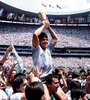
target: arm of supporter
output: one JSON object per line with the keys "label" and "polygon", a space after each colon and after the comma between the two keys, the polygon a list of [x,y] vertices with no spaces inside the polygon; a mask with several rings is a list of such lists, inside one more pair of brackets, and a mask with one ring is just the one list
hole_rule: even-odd
{"label": "arm of supporter", "polygon": [[30,83],[37,81],[42,81],[37,77],[35,77],[34,73],[31,72],[28,77],[29,84]]}
{"label": "arm of supporter", "polygon": [[35,67],[33,70],[34,76],[39,78],[40,76],[40,72],[38,68],[39,67]]}
{"label": "arm of supporter", "polygon": [[9,74],[7,78],[7,84],[10,84],[11,80],[11,76],[12,72],[16,66],[17,62],[15,58],[13,65],[11,67]]}
{"label": "arm of supporter", "polygon": [[3,58],[0,60],[0,64],[3,65],[5,61],[9,59],[9,55],[12,49],[12,46],[9,46],[6,51],[4,55],[3,54]]}
{"label": "arm of supporter", "polygon": [[0,89],[5,89],[6,85],[6,83],[0,76]]}
{"label": "arm of supporter", "polygon": [[44,22],[38,29],[36,29],[33,35],[32,42],[32,44],[35,48],[39,45],[39,41],[38,37],[45,27],[45,26]]}
{"label": "arm of supporter", "polygon": [[54,93],[54,95],[57,99],[58,100],[68,100],[68,99],[67,95],[63,92],[62,88],[59,86],[57,92]]}
{"label": "arm of supporter", "polygon": [[1,76],[5,82],[5,66],[2,66],[2,72]]}
{"label": "arm of supporter", "polygon": [[63,83],[63,87],[62,88],[65,93],[67,89],[67,83],[65,77],[63,73],[63,70],[61,70],[60,69],[59,74],[61,74],[61,78]]}
{"label": "arm of supporter", "polygon": [[63,83],[63,87],[62,88],[65,93],[67,89],[67,83],[64,75],[61,75],[61,78]]}
{"label": "arm of supporter", "polygon": [[50,100],[50,97],[48,89],[46,85],[44,84],[43,83],[44,89],[44,100]]}

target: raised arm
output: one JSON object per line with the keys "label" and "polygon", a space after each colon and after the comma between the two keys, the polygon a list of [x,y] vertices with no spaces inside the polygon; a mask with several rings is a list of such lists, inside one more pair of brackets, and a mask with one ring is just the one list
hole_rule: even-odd
{"label": "raised arm", "polygon": [[9,59],[9,55],[12,49],[12,46],[9,46],[6,51],[1,60],[0,59],[0,64],[3,65],[5,61]]}
{"label": "raised arm", "polygon": [[[10,70],[9,74],[7,78],[7,85],[11,85],[11,81],[14,76],[15,73],[11,73],[13,72],[15,67],[16,67],[17,61],[18,60],[14,59],[14,62]],[[16,71],[15,70],[15,72],[16,72]],[[13,75],[12,76],[12,74],[13,74]]]}
{"label": "raised arm", "polygon": [[57,92],[54,93],[54,95],[57,99],[58,100],[68,100],[68,99],[67,95],[63,92],[62,88],[59,86]]}
{"label": "raised arm", "polygon": [[36,29],[33,35],[32,41],[32,45],[35,47],[37,47],[39,45],[39,41],[38,37],[45,27],[45,26],[44,22],[38,29]]}
{"label": "raised arm", "polygon": [[58,39],[57,35],[53,29],[49,26],[48,28],[47,28],[52,38],[52,39],[57,41]]}

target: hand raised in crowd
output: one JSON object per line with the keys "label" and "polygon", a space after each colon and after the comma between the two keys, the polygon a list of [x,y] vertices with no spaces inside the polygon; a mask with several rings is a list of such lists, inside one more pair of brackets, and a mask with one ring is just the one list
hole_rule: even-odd
{"label": "hand raised in crowd", "polygon": [[41,76],[40,75],[40,72],[38,68],[39,67],[35,67],[33,71],[34,75],[37,77]]}
{"label": "hand raised in crowd", "polygon": [[41,80],[37,77],[31,72],[31,74],[30,72],[28,79],[30,84],[31,83],[36,81],[40,81]]}
{"label": "hand raised in crowd", "polygon": [[10,55],[10,53],[12,50],[12,46],[10,45],[7,49],[4,56],[6,60],[8,60]]}
{"label": "hand raised in crowd", "polygon": [[5,61],[9,59],[10,53],[12,50],[12,46],[10,45],[7,49],[5,53],[0,61],[1,64],[3,65]]}

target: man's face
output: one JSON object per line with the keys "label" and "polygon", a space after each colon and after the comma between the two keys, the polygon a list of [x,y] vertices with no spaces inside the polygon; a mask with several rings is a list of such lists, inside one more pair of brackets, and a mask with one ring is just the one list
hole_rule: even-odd
{"label": "man's face", "polygon": [[10,79],[14,78],[15,74],[16,76],[16,71],[13,70],[10,77],[12,78]]}
{"label": "man's face", "polygon": [[52,79],[53,81],[51,87],[52,91],[55,92],[56,92],[59,86],[59,82],[58,78],[54,78]]}
{"label": "man's face", "polygon": [[20,86],[19,91],[25,92],[26,87],[28,83],[29,82],[25,79],[23,79],[23,82]]}
{"label": "man's face", "polygon": [[48,43],[48,38],[45,37],[39,41],[41,47],[44,49],[47,47]]}
{"label": "man's face", "polygon": [[69,75],[67,79],[70,80],[72,80],[72,75]]}

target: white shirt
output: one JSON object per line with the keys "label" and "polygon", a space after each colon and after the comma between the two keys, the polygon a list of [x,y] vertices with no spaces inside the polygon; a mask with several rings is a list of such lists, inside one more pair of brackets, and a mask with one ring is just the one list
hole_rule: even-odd
{"label": "white shirt", "polygon": [[86,94],[88,98],[89,100],[90,98],[90,94]]}
{"label": "white shirt", "polygon": [[41,78],[46,76],[52,72],[52,59],[51,54],[52,50],[54,47],[56,43],[56,41],[51,41],[48,45],[46,49],[44,50],[39,46],[36,48],[33,47],[32,51],[34,52],[32,52],[33,62],[34,66],[39,68],[39,69],[41,73],[40,78],[41,76]]}
{"label": "white shirt", "polygon": [[71,90],[69,90],[66,94],[68,98],[68,100],[72,100],[71,97]]}
{"label": "white shirt", "polygon": [[5,92],[9,98],[11,96],[13,92],[13,88],[11,86],[7,86],[5,90]]}
{"label": "white shirt", "polygon": [[8,98],[6,94],[3,90],[0,89],[0,100],[8,100]]}
{"label": "white shirt", "polygon": [[25,93],[17,92],[19,93],[15,93],[10,96],[10,100],[21,100],[21,98],[24,94]]}

